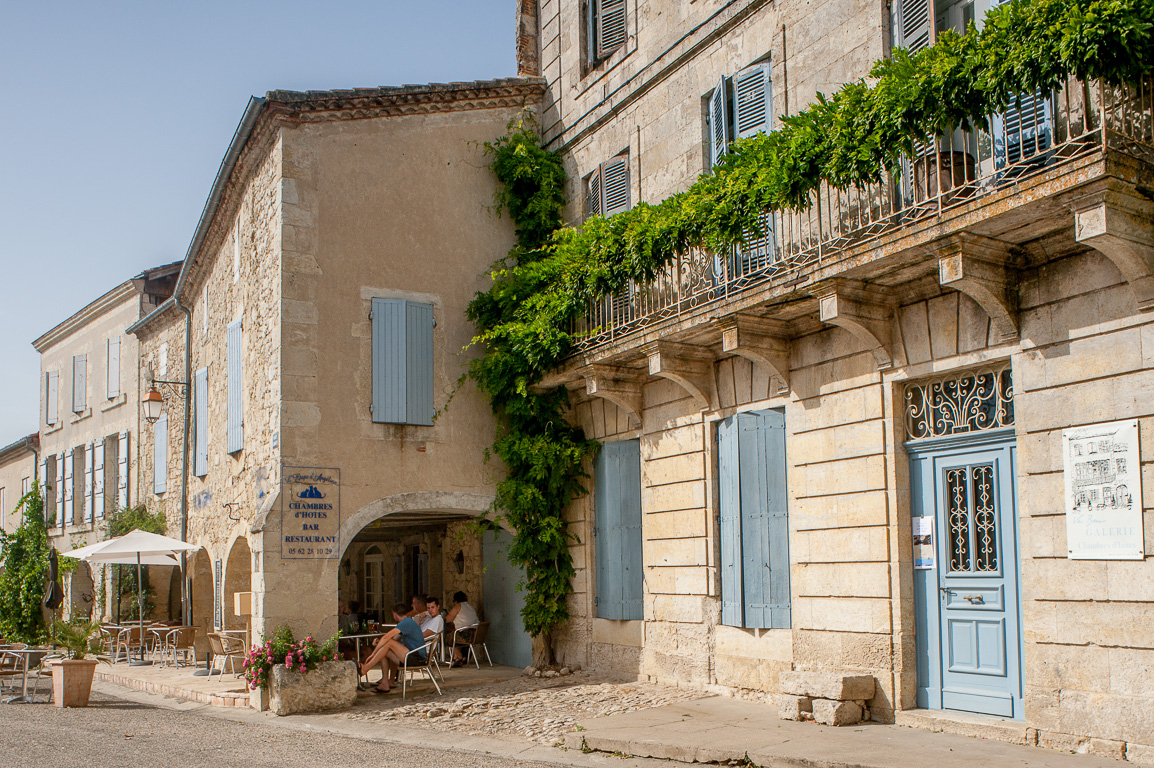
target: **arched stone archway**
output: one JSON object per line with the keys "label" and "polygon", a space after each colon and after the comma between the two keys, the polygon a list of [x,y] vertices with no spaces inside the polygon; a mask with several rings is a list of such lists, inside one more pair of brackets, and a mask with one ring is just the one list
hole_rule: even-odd
{"label": "arched stone archway", "polygon": [[247,538],[243,536],[237,536],[228,552],[225,568],[223,588],[223,613],[225,629],[246,629],[248,620],[247,616],[239,616],[234,613],[236,593],[251,592],[252,572],[252,554]]}
{"label": "arched stone archway", "polygon": [[361,530],[374,521],[388,515],[403,513],[457,513],[471,517],[480,516],[491,507],[495,497],[486,495],[454,492],[414,492],[383,497],[367,504],[343,522],[340,529],[340,539],[343,557],[350,543]]}

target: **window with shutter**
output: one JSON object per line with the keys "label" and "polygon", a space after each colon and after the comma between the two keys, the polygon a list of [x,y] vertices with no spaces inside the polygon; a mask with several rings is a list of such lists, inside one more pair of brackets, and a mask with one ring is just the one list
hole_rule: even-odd
{"label": "window with shutter", "polygon": [[727,78],[722,77],[708,98],[709,144],[710,167],[715,166],[726,152],[730,141],[728,85]]}
{"label": "window with shutter", "polygon": [[82,492],[84,501],[78,505],[80,513],[79,517],[81,523],[90,523],[94,516],[94,492],[95,488],[94,465],[94,446],[91,442],[82,447],[84,467]]}
{"label": "window with shutter", "polygon": [[128,490],[129,444],[129,434],[126,430],[118,433],[116,444],[117,459],[116,482],[116,509],[121,510],[127,508],[129,503]]}
{"label": "window with shutter", "polygon": [[772,123],[772,98],[770,66],[767,61],[742,70],[733,76],[734,130],[737,138],[744,138],[769,131]]}
{"label": "window with shutter", "polygon": [[587,213],[589,217],[601,214],[602,209],[601,188],[601,181],[600,166],[588,177],[587,184]]}
{"label": "window with shutter", "polygon": [[372,417],[375,422],[432,426],[435,408],[433,395],[434,383],[433,334],[435,323],[432,305],[398,299],[372,299]]}
{"label": "window with shutter", "polygon": [[92,496],[93,500],[92,511],[93,518],[97,520],[104,518],[105,514],[105,440],[98,440],[93,442],[92,451],[93,456],[92,465],[93,491]]}
{"label": "window with shutter", "polygon": [[910,53],[915,53],[931,44],[931,24],[929,0],[899,0],[897,7],[896,31],[897,45],[908,49]]}
{"label": "window with shutter", "polygon": [[120,337],[110,337],[107,341],[106,368],[106,399],[114,399],[120,395],[120,365],[121,341]]}
{"label": "window with shutter", "polygon": [[86,355],[77,355],[73,357],[73,388],[72,409],[74,413],[82,413],[86,408],[86,388],[87,384]]}
{"label": "window with shutter", "polygon": [[203,477],[208,473],[208,391],[207,368],[203,368],[196,371],[194,378],[194,429],[195,437],[194,466],[194,476]]}
{"label": "window with shutter", "polygon": [[57,526],[64,526],[65,500],[68,494],[65,473],[67,462],[67,457],[66,453],[62,452],[56,456],[56,467],[55,471],[56,485],[56,518],[55,516]]}
{"label": "window with shutter", "polygon": [[46,387],[45,416],[46,424],[51,426],[56,424],[58,420],[59,390],[59,373],[55,371],[46,372]]}
{"label": "window with shutter", "polygon": [[627,35],[626,0],[587,0],[588,20],[589,60],[595,63],[608,57],[626,43]]}
{"label": "window with shutter", "polygon": [[644,584],[641,521],[640,440],[605,442],[598,456],[595,472],[594,519],[595,526],[596,594],[597,617],[618,620],[639,620],[644,617],[643,604]]}
{"label": "window with shutter", "polygon": [[167,486],[168,464],[168,429],[167,414],[162,414],[154,424],[153,489],[155,494],[162,494],[166,492]]}
{"label": "window with shutter", "polygon": [[236,320],[227,326],[227,422],[226,449],[229,454],[242,450],[244,446],[243,412],[244,406],[243,352],[242,320]]}
{"label": "window with shutter", "polygon": [[72,526],[74,517],[74,458],[75,450],[64,452],[63,486],[64,491],[63,500],[63,525]]}
{"label": "window with shutter", "polygon": [[749,628],[787,628],[791,626],[790,605],[784,414],[771,410],[738,414],[718,425],[719,490],[720,494],[719,516],[721,551],[722,623]]}
{"label": "window with shutter", "polygon": [[629,159],[628,152],[614,158],[602,164],[600,170],[602,198],[601,213],[606,216],[627,210],[631,207],[630,194]]}

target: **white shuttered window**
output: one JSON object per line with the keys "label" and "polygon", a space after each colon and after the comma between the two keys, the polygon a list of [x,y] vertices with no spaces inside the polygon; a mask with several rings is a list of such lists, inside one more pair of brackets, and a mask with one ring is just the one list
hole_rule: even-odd
{"label": "white shuttered window", "polygon": [[587,204],[589,215],[602,215],[607,217],[631,208],[629,161],[629,153],[625,152],[599,165],[587,179]]}
{"label": "white shuttered window", "polygon": [[203,368],[196,371],[194,381],[194,427],[195,435],[194,474],[199,477],[205,476],[208,471],[208,408],[207,397],[208,389],[207,368]]}
{"label": "white shuttered window", "polygon": [[73,377],[72,408],[73,412],[77,413],[81,413],[86,409],[87,371],[87,364],[86,355],[75,355],[73,358]]}
{"label": "white shuttered window", "polygon": [[46,424],[51,426],[56,424],[58,420],[59,390],[59,373],[55,371],[46,372],[45,391],[45,418]]}
{"label": "white shuttered window", "polygon": [[107,340],[106,367],[106,399],[114,399],[120,395],[120,364],[121,342],[120,337],[112,337]]}

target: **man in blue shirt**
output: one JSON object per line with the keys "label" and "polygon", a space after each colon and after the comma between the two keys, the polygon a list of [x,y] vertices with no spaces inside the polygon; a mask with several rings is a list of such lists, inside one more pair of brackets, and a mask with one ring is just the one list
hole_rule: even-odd
{"label": "man in blue shirt", "polygon": [[[382,677],[379,685],[371,690],[377,693],[387,693],[391,690],[390,681],[395,681],[406,656],[410,651],[423,648],[426,639],[420,627],[413,618],[405,616],[409,607],[403,603],[399,603],[393,607],[393,616],[396,626],[376,641],[373,651],[360,670],[362,676],[367,675],[370,670],[379,664],[382,670]],[[423,664],[425,658],[425,654],[422,649],[416,655]]]}

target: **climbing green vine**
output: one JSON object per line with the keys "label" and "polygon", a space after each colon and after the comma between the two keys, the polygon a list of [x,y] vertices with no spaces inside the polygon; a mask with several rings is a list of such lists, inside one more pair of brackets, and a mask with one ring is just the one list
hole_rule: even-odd
{"label": "climbing green vine", "polygon": [[21,523],[11,534],[0,530],[0,628],[0,635],[10,640],[31,643],[41,641],[48,630],[42,605],[49,572],[49,554],[51,549],[47,536],[40,487],[38,481],[20,500],[14,514],[22,514]]}
{"label": "climbing green vine", "polygon": [[894,171],[915,142],[958,126],[986,128],[986,116],[1000,111],[1022,93],[1053,90],[1071,76],[1118,86],[1154,73],[1154,4],[1148,0],[1018,0],[992,9],[980,31],[971,26],[965,34],[943,31],[935,45],[912,54],[900,49],[873,66],[868,79],[852,82],[795,115],[782,118],[779,130],[738,141],[713,172],[701,176],[690,188],[655,205],[643,203],[610,218],[592,217],[578,229],[562,227],[564,173],[559,157],[541,147],[535,126],[518,122],[505,137],[488,146],[492,168],[503,186],[498,202],[514,218],[519,244],[493,268],[493,287],[475,297],[467,313],[479,330],[474,341],[486,350],[468,374],[491,401],[501,427],[492,451],[504,461],[509,474],[498,486],[496,507],[517,532],[509,559],[526,570],[524,624],[532,635],[546,639],[568,616],[566,604],[573,569],[562,512],[570,500],[583,492],[584,462],[595,454],[596,445],[566,421],[566,392],[537,393],[532,386],[567,357],[571,349],[570,324],[595,298],[620,291],[630,279],[647,283],[675,253],[693,246],[722,251],[741,241],[764,211],[806,207],[823,181],[839,189],[879,181],[884,170]]}

